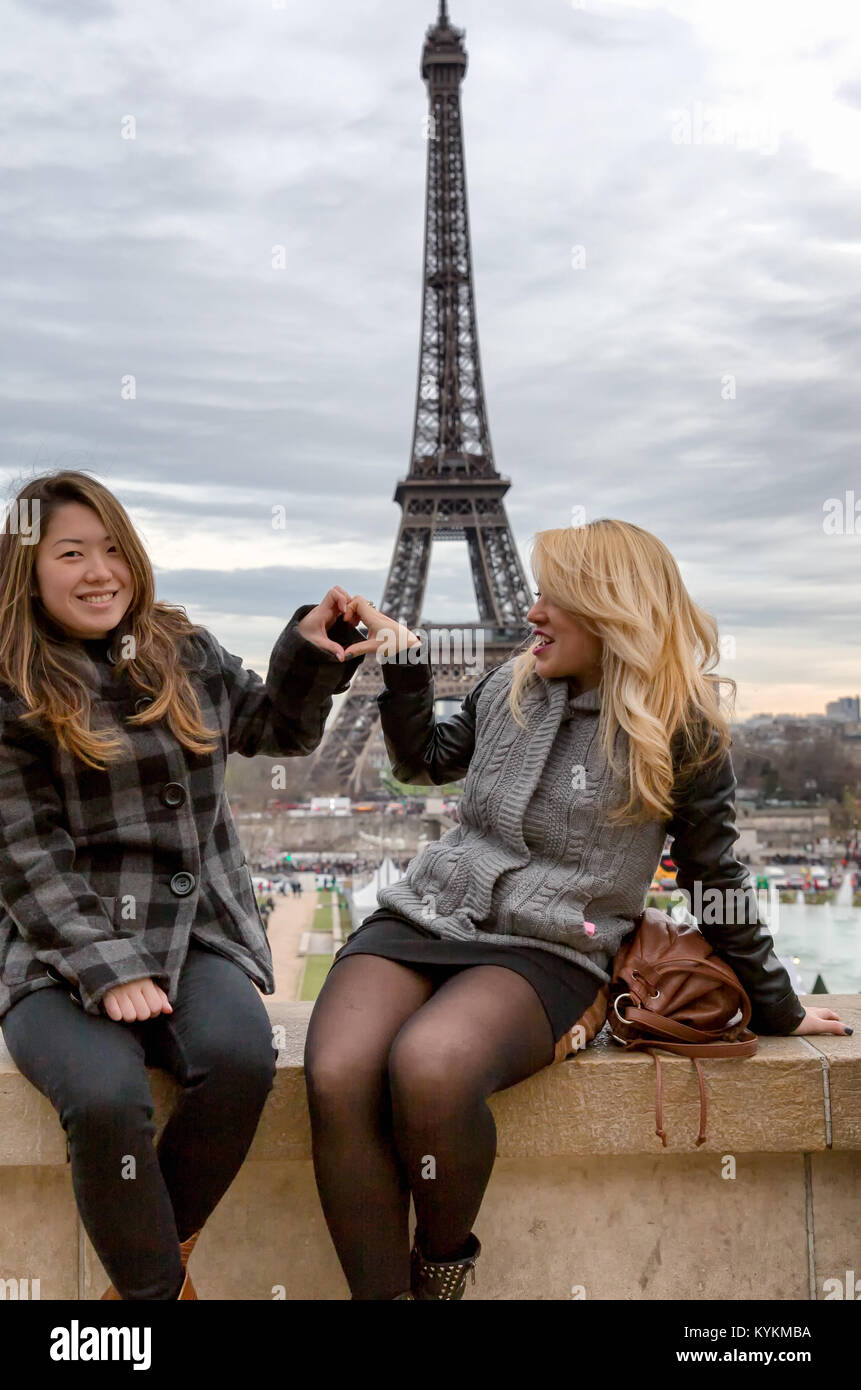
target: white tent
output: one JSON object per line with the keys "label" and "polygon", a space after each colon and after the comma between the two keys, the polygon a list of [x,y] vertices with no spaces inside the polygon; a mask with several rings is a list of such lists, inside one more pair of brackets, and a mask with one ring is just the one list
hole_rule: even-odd
{"label": "white tent", "polygon": [[364,918],[378,907],[377,893],[379,889],[394,883],[403,877],[402,873],[387,856],[378,867],[369,881],[359,889],[354,889],[351,896],[351,914],[354,928],[358,926]]}

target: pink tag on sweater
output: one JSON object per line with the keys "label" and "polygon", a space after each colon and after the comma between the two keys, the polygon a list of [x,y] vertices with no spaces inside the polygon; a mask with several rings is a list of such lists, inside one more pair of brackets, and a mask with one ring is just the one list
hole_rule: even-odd
{"label": "pink tag on sweater", "polygon": [[594,935],[596,928],[594,923],[590,922],[584,921],[583,925],[584,929],[590,936]]}

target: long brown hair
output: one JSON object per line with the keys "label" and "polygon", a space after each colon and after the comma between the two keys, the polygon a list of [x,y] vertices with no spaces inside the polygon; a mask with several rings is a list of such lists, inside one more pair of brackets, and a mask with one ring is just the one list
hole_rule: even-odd
{"label": "long brown hair", "polygon": [[90,730],[91,694],[81,666],[82,648],[62,632],[36,595],[36,544],[23,543],[21,518],[37,518],[39,532],[44,535],[54,511],[71,502],[83,503],[98,515],[130,571],[133,597],[120,626],[132,642],[119,644],[115,669],[154,701],[127,722],[140,726],[164,719],[178,741],[191,752],[204,754],[215,750],[220,731],[205,727],[197,697],[180,660],[180,640],[202,630],[190,621],[184,607],[155,601],[154,575],[146,551],[122,505],[104,485],[82,472],[64,470],[37,476],[25,484],[7,506],[6,523],[0,536],[0,681],[29,706],[21,718],[51,730],[61,748],[71,752],[88,766],[101,769],[129,752],[122,737]]}
{"label": "long brown hair", "polygon": [[[603,644],[599,736],[606,758],[627,789],[627,801],[608,815],[610,822],[627,823],[670,818],[675,778],[686,781],[700,768],[720,757],[730,746],[729,721],[722,707],[721,687],[724,683],[735,697],[736,681],[713,673],[720,656],[717,622],[691,599],[671,552],[658,536],[632,523],[602,517],[584,525],[541,531],[534,538],[532,567],[541,592],[575,618]],[[509,704],[513,718],[522,725],[521,705],[524,692],[537,680],[536,659],[527,648],[514,658]],[[628,736],[627,767],[618,766],[614,745],[620,727]]]}

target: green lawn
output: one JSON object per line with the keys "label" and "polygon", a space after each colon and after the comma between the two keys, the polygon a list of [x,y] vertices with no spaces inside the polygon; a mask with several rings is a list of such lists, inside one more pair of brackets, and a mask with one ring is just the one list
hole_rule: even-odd
{"label": "green lawn", "polygon": [[[323,904],[331,906],[331,895],[333,890],[329,889],[325,890],[316,890],[316,897],[318,906]],[[339,907],[343,910],[347,910],[347,902],[343,890],[336,889]]]}
{"label": "green lawn", "polygon": [[306,957],[301,989],[299,997],[301,1001],[312,1001],[316,1000],[333,960],[333,955],[315,955]]}
{"label": "green lawn", "polygon": [[316,931],[331,931],[332,927],[332,915],[330,906],[316,908],[312,921],[311,930]]}

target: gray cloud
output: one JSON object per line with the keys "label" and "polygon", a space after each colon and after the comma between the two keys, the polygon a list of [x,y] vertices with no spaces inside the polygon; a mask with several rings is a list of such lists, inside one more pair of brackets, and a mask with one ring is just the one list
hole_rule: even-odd
{"label": "gray cloud", "polygon": [[[90,467],[134,508],[172,524],[185,505],[195,526],[249,537],[247,569],[159,567],[159,595],[230,619],[256,615],[274,637],[280,619],[337,580],[379,597],[398,526],[392,488],[408,467],[418,354],[426,109],[417,60],[435,3],[331,0],[325,9],[214,4],[194,11],[158,1],[142,6],[13,4],[0,81],[4,190],[0,460],[6,478],[56,466]],[[734,674],[761,689],[795,679],[774,652],[794,652],[799,681],[843,692],[848,653],[858,669],[858,582],[861,538],[822,535],[822,502],[856,485],[861,324],[856,184],[816,166],[796,131],[782,131],[775,152],[672,143],[674,112],[733,98],[697,28],[664,11],[497,0],[453,0],[452,20],[466,27],[470,62],[463,99],[481,353],[497,467],[513,481],[506,504],[524,559],[535,531],[564,523],[574,504],[654,529],[676,554],[697,600],[750,639]],[[255,566],[252,539],[271,505],[282,502],[303,539],[364,547],[357,568]],[[463,621],[471,607],[461,561],[436,555],[429,616]],[[835,105],[858,106],[858,83],[836,83]],[[195,487],[193,508],[166,492],[177,481]],[[837,64],[841,50],[824,40],[810,58]],[[120,379],[135,375],[136,400],[121,400]],[[135,117],[136,139],[120,138],[124,117]],[[585,268],[571,268],[573,245],[585,247]],[[272,247],[284,246],[285,269],[272,269]],[[727,373],[735,379],[735,400],[721,399]]]}

